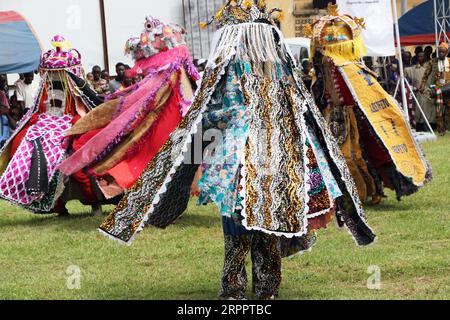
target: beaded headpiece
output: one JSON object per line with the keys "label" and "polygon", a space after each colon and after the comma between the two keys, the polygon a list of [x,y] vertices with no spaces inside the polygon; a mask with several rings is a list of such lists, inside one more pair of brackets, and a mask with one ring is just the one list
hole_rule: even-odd
{"label": "beaded headpiece", "polygon": [[219,28],[228,25],[232,25],[244,23],[267,22],[274,24],[282,20],[283,18],[283,14],[282,10],[275,8],[269,11],[267,8],[266,0],[227,0],[226,4],[207,22],[200,23],[200,27],[204,28],[209,25],[215,22]]}
{"label": "beaded headpiece", "polygon": [[147,58],[158,53],[166,51],[182,45],[186,45],[185,36],[186,38],[186,31],[181,26],[174,24],[164,24],[159,20],[152,17],[148,16],[144,24],[144,29],[139,38],[135,37],[130,39],[126,42],[125,49],[125,54],[131,54],[134,60],[138,60]]}
{"label": "beaded headpiece", "polygon": [[306,24],[303,29],[304,35],[312,40],[313,51],[320,50],[324,55],[336,57],[339,56],[347,60],[357,60],[361,58],[367,53],[361,35],[362,29],[365,28],[364,19],[339,14],[337,5],[328,3],[328,14],[322,17],[310,24]]}
{"label": "beaded headpiece", "polygon": [[60,70],[62,69],[67,70],[72,72],[78,76],[82,76],[81,56],[79,52],[71,46],[71,45],[62,35],[57,35],[52,38],[51,42],[55,49],[52,49],[44,53],[41,57],[40,65],[40,69],[44,71]]}

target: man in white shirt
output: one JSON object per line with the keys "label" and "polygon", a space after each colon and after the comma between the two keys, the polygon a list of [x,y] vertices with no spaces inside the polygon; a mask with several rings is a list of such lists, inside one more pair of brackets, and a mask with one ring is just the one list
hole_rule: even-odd
{"label": "man in white shirt", "polygon": [[35,82],[33,82],[34,78],[33,72],[24,74],[24,80],[16,83],[16,87],[15,89],[18,103],[24,115],[33,105],[35,96],[38,90],[38,84]]}

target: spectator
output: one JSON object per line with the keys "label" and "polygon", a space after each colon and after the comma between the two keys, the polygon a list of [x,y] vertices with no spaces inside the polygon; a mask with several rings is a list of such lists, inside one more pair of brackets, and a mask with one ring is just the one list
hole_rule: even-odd
{"label": "spectator", "polygon": [[[422,80],[427,69],[429,63],[425,61],[426,52],[419,52],[417,55],[417,61],[416,65],[410,67],[405,69],[405,75],[409,82],[427,119],[430,123],[430,124],[434,125],[436,121],[436,112],[433,101],[431,100],[430,93],[430,89],[429,87],[431,84],[429,80],[422,93],[420,89],[422,85]],[[426,131],[427,129],[425,119],[420,111],[416,105],[415,112],[416,127],[417,131]]]}
{"label": "spectator", "polygon": [[[4,92],[6,97],[8,96],[8,86],[7,75],[5,74],[0,74],[0,91]],[[0,98],[0,104],[1,102],[1,96]]]}
{"label": "spectator", "polygon": [[430,46],[426,46],[424,50],[424,56],[425,62],[431,61],[432,60],[433,48]]}
{"label": "spectator", "polygon": [[[404,67],[405,68],[410,67],[412,64],[412,56],[410,52],[405,50],[402,50],[402,59]],[[416,56],[416,64],[417,62],[417,54]],[[421,53],[420,51],[419,54]]]}
{"label": "spectator", "polygon": [[110,78],[109,73],[105,68],[104,70],[102,70],[101,74],[101,78],[107,81],[109,85]]}
{"label": "spectator", "polygon": [[435,89],[439,89],[436,93],[437,95],[436,104],[436,121],[438,133],[444,136],[448,128],[450,130],[450,99],[439,92],[446,86],[450,85],[450,60],[447,56],[449,52],[449,45],[446,43],[441,43],[438,48],[437,57],[427,64],[427,68],[424,74],[420,88],[421,92],[426,92],[427,86],[430,83],[435,86]]}
{"label": "spectator", "polygon": [[24,78],[24,74],[22,73],[19,74],[19,79],[15,81],[14,86],[14,88],[16,88],[21,85],[22,82],[23,84]]}
{"label": "spectator", "polygon": [[15,93],[22,113],[25,114],[29,108],[33,107],[34,101],[35,96],[38,90],[38,84],[32,80],[34,80],[34,72],[24,73],[24,80],[16,83],[18,84],[15,89]]}
{"label": "spectator", "polygon": [[110,80],[109,85],[110,92],[113,93],[119,89],[122,85],[122,83],[124,80],[124,74],[126,69],[124,64],[121,62],[120,62],[116,64],[116,72],[117,76],[112,80]]}
{"label": "spectator", "polygon": [[23,116],[19,105],[17,100],[17,96],[14,94],[13,94],[10,99],[10,113],[13,118],[16,122],[20,121]]}
{"label": "spectator", "polygon": [[109,94],[109,86],[108,82],[104,79],[101,78],[101,74],[102,72],[100,67],[95,65],[92,69],[92,73],[93,77],[92,81],[90,81],[90,83],[93,89],[100,95],[105,95]]}
{"label": "spectator", "polygon": [[0,94],[0,149],[6,141],[10,138],[12,131],[16,126],[16,122],[10,115],[10,109],[9,100],[7,94],[4,90],[5,86],[5,81],[7,85],[6,75],[2,74],[0,77],[0,89],[1,87]]}
{"label": "spectator", "polygon": [[423,52],[423,50],[422,46],[417,46],[414,51],[415,54],[411,61],[411,64],[414,65],[417,63],[417,57],[418,53]]}
{"label": "spectator", "polygon": [[366,56],[367,57],[363,57],[364,65],[369,69],[373,71],[373,61],[372,57]]}
{"label": "spectator", "polygon": [[90,71],[88,74],[87,72],[86,78],[89,84],[93,81],[93,75]]}
{"label": "spectator", "polygon": [[0,74],[0,107],[5,107],[9,108],[8,90],[7,87],[7,78],[5,74]]}
{"label": "spectator", "polygon": [[[121,91],[134,84],[134,78],[129,76],[126,71],[124,72],[123,80],[120,87],[119,87],[118,91]],[[125,66],[125,70],[129,70],[131,69],[130,66],[126,65]]]}

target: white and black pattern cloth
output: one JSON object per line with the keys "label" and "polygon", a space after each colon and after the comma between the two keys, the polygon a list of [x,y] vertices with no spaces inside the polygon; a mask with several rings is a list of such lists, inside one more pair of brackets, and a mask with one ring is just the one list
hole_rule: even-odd
{"label": "white and black pattern cloth", "polygon": [[[281,281],[281,253],[279,249],[279,244],[278,237],[261,232],[255,231],[245,231],[245,229],[240,232],[235,232],[231,235],[224,232],[224,246],[225,252],[223,272],[221,279],[221,284],[219,294],[219,299],[244,299],[247,287],[247,273],[245,267],[245,259],[250,252],[252,264],[252,290],[255,295],[256,299],[265,300],[277,297]],[[224,230],[229,229],[231,225],[236,223],[231,218],[223,217]],[[236,226],[237,230],[240,227]]]}

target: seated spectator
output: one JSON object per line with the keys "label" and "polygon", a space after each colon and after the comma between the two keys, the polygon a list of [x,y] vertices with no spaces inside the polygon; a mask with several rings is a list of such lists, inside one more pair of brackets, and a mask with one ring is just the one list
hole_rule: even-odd
{"label": "seated spectator", "polygon": [[110,80],[109,85],[110,92],[113,93],[119,89],[122,85],[122,83],[124,79],[124,74],[126,69],[124,64],[120,62],[116,64],[116,72],[117,76],[112,80]]}
{"label": "seated spectator", "polygon": [[89,84],[91,84],[91,83],[93,80],[93,74],[90,72],[86,74],[86,78]]}
{"label": "seated spectator", "polygon": [[39,87],[38,83],[34,82],[34,72],[24,73],[24,81],[16,82],[17,84],[15,91],[19,105],[23,114],[25,114],[29,108],[33,107],[34,103],[35,96],[37,93]]}
{"label": "seated spectator", "polygon": [[109,89],[109,85],[107,81],[101,78],[101,69],[99,66],[95,66],[92,68],[92,72],[93,78],[90,82],[92,88],[100,95],[106,95],[110,93]]}

